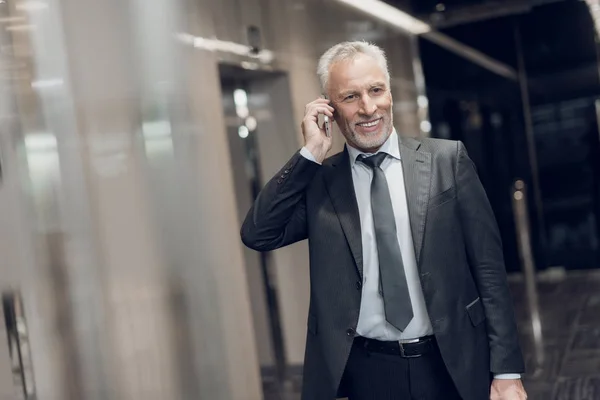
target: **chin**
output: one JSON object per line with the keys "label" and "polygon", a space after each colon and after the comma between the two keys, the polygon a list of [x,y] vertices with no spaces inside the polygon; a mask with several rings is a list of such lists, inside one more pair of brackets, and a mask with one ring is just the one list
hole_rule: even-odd
{"label": "chin", "polygon": [[389,136],[390,135],[383,132],[385,131],[381,131],[374,134],[366,136],[355,134],[354,142],[355,142],[358,148],[363,149],[378,149],[385,143]]}

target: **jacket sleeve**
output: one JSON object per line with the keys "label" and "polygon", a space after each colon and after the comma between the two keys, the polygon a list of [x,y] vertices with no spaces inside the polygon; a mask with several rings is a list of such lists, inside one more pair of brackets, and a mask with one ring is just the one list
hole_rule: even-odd
{"label": "jacket sleeve", "polygon": [[257,197],[253,205],[249,211],[241,228],[241,239],[246,246],[258,251],[269,251],[277,249],[307,238],[306,197],[305,193],[308,186],[321,166],[314,162],[309,160],[297,152],[283,168],[266,184]]}
{"label": "jacket sleeve", "polygon": [[490,349],[490,371],[495,374],[524,372],[524,365],[509,287],[507,280],[500,235],[496,220],[486,194],[477,174],[475,167],[462,142],[457,142],[456,167],[455,171],[460,218],[469,262],[485,311]]}

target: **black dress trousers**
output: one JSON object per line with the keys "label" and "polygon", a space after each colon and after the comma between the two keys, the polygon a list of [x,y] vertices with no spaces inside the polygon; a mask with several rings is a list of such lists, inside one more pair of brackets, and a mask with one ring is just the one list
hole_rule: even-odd
{"label": "black dress trousers", "polygon": [[461,398],[446,368],[438,348],[417,358],[404,358],[398,355],[384,354],[370,351],[355,342],[350,354],[342,381],[344,388],[349,400],[460,400]]}

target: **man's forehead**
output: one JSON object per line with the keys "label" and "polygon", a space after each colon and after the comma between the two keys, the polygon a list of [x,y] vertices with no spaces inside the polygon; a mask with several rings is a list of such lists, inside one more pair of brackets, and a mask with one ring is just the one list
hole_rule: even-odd
{"label": "man's forehead", "polygon": [[385,81],[385,73],[376,60],[369,56],[360,56],[355,59],[339,61],[331,66],[330,71],[330,81],[340,84],[347,85],[356,84],[365,85],[367,81]]}
{"label": "man's forehead", "polygon": [[375,73],[371,74],[363,74],[353,75],[349,74],[339,75],[334,79],[331,80],[331,88],[338,92],[342,92],[366,89],[370,88],[374,86],[382,85],[386,86],[386,81],[385,76],[381,73]]}

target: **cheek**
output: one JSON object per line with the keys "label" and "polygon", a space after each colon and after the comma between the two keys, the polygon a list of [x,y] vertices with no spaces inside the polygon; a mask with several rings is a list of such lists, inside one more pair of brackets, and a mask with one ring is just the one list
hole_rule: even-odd
{"label": "cheek", "polygon": [[380,99],[380,101],[376,104],[378,104],[378,108],[385,111],[389,111],[390,110],[392,105],[392,101],[391,96],[385,96]]}
{"label": "cheek", "polygon": [[343,124],[351,124],[354,119],[354,115],[351,111],[345,110],[336,110],[336,114],[335,114],[337,122]]}

